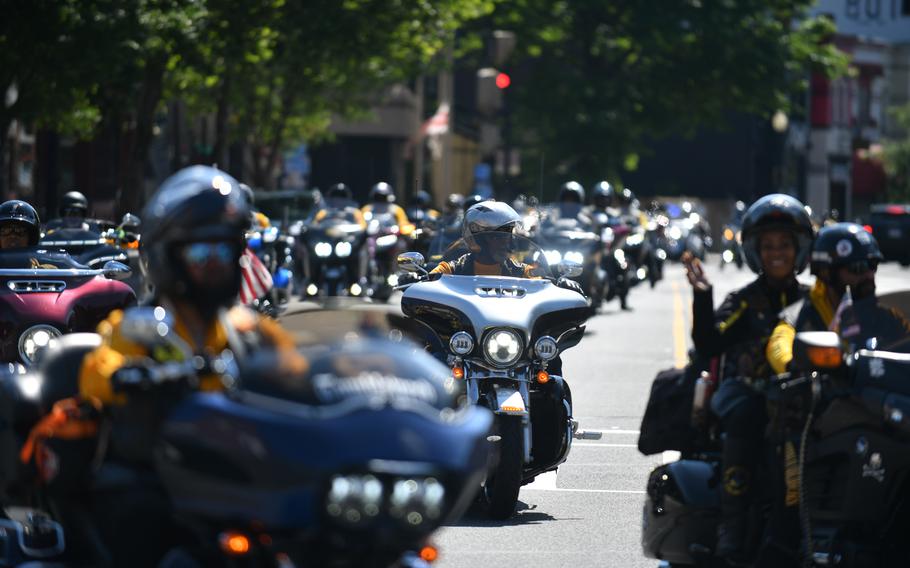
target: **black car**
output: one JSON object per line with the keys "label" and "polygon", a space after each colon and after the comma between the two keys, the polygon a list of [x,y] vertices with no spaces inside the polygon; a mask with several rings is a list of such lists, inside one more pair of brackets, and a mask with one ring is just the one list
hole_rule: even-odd
{"label": "black car", "polygon": [[886,260],[896,260],[905,266],[910,265],[910,204],[880,204],[871,206],[869,225],[875,237]]}

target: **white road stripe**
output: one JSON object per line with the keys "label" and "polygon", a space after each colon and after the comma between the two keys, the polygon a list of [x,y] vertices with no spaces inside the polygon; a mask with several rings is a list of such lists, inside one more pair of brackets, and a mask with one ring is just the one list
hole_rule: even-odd
{"label": "white road stripe", "polygon": [[524,486],[524,489],[539,490],[548,490],[552,491],[557,489],[557,471],[551,471],[538,475],[531,484]]}
{"label": "white road stripe", "polygon": [[573,442],[572,447],[601,447],[624,448],[638,448],[637,444],[620,444],[598,443],[593,443]]}
{"label": "white road stripe", "polygon": [[525,490],[531,490],[550,491],[563,492],[586,493],[624,494],[645,494],[647,491],[639,490],[623,490],[601,489],[586,489],[566,488],[542,489],[531,487],[532,484],[521,489]]}

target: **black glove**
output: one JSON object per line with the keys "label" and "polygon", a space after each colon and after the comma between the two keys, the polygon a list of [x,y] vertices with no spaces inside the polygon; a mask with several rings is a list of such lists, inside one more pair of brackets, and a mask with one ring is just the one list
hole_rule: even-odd
{"label": "black glove", "polygon": [[406,272],[399,275],[398,282],[398,286],[404,286],[416,283],[424,279],[424,277],[418,273]]}
{"label": "black glove", "polygon": [[565,277],[561,277],[556,281],[557,286],[574,291],[584,296],[586,296],[580,284],[573,280]]}
{"label": "black glove", "polygon": [[118,369],[111,375],[111,384],[113,392],[136,391],[141,391],[150,389],[153,383],[151,375],[151,370],[149,366],[145,364],[134,364],[125,366]]}

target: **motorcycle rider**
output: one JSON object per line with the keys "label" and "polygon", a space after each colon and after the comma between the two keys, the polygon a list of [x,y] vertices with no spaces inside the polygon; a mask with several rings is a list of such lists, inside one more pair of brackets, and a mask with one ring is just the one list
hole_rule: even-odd
{"label": "motorcycle rider", "polygon": [[24,201],[18,200],[11,200],[0,204],[0,249],[4,250],[13,249],[18,249],[35,246],[40,238],[40,220],[36,211],[31,205]]}
{"label": "motorcycle rider", "polygon": [[589,226],[591,223],[591,219],[584,210],[585,198],[585,192],[581,184],[575,181],[569,181],[561,185],[557,200],[557,208],[560,219],[575,219],[584,225]]}
{"label": "motorcycle rider", "polygon": [[[195,166],[183,169],[165,180],[146,206],[142,216],[145,227],[143,247],[156,296],[153,301],[173,316],[173,331],[199,356],[214,356],[229,348],[239,360],[265,347],[277,350],[282,365],[300,372],[308,365],[295,351],[293,338],[274,321],[236,304],[241,282],[240,256],[244,248],[244,232],[249,222],[249,205],[234,177],[209,166]],[[148,457],[150,431],[154,430],[160,403],[149,402],[152,390],[127,387],[155,366],[183,357],[151,339],[145,345],[125,336],[121,328],[125,313],[117,310],[97,327],[103,344],[85,357],[79,378],[80,396],[100,401],[112,416],[112,440],[121,439],[122,443],[111,442],[112,460],[134,474],[137,479],[154,479]],[[154,481],[144,481],[113,496],[110,503],[99,503],[105,543],[112,547],[114,565],[154,565],[168,545],[169,512],[164,498]],[[219,391],[225,387],[219,375],[200,376],[197,388],[204,391]]]}
{"label": "motorcycle rider", "polygon": [[406,235],[410,234],[413,230],[413,226],[410,222],[403,208],[395,203],[396,197],[393,189],[391,185],[385,182],[379,182],[371,188],[369,196],[370,202],[361,209],[366,219],[370,219],[375,213],[392,213],[395,218],[401,234]]}
{"label": "motorcycle rider", "polygon": [[363,213],[354,204],[352,190],[345,184],[340,182],[330,187],[326,194],[321,207],[314,217],[313,222],[317,223],[323,220],[333,212],[339,212],[350,214],[356,223],[366,229],[366,224]]}
{"label": "motorcycle rider", "polygon": [[61,200],[61,203],[58,210],[60,217],[49,221],[46,227],[46,232],[49,234],[55,231],[63,228],[72,229],[94,230],[96,228],[87,221],[88,207],[88,201],[85,195],[76,190],[65,193]]}
{"label": "motorcycle rider", "polygon": [[407,213],[409,218],[413,222],[423,222],[435,220],[440,217],[440,212],[432,207],[432,196],[426,190],[420,190],[411,199]]}
{"label": "motorcycle rider", "polygon": [[773,194],[758,199],[744,215],[742,233],[744,254],[748,265],[758,276],[753,282],[729,295],[716,311],[713,306],[712,287],[699,260],[687,253],[684,258],[687,277],[693,289],[693,320],[692,337],[696,353],[701,360],[722,356],[723,366],[719,371],[720,386],[711,400],[711,409],[719,419],[723,430],[721,519],[715,553],[733,562],[742,560],[748,521],[747,514],[755,492],[752,484],[763,445],[764,425],[767,421],[764,399],[761,393],[763,382],[772,372],[764,356],[764,347],[782,309],[805,297],[806,290],[795,278],[808,264],[813,234],[811,222],[800,201],[787,195]]}
{"label": "motorcycle rider", "polygon": [[[817,277],[807,299],[785,310],[767,345],[767,359],[776,373],[785,371],[793,356],[793,342],[797,332],[836,330],[855,347],[864,347],[867,339],[875,337],[880,348],[889,349],[889,344],[905,339],[910,333],[910,324],[898,311],[878,305],[875,296],[876,287],[875,278],[877,267],[883,258],[876,239],[861,226],[854,223],[837,223],[821,228],[812,251],[811,271]],[[853,303],[849,316],[855,320],[843,325],[836,313],[849,286]]]}

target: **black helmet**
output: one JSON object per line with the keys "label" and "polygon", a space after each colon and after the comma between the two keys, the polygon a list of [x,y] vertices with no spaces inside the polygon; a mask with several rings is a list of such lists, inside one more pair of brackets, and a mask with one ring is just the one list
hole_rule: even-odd
{"label": "black helmet", "polygon": [[472,251],[477,252],[480,246],[474,238],[476,234],[484,232],[512,230],[520,223],[521,217],[512,207],[505,203],[490,200],[479,203],[467,210],[465,214],[462,233],[465,243]]}
{"label": "black helmet", "polygon": [[31,205],[24,201],[18,200],[11,200],[0,204],[0,225],[7,223],[16,223],[26,225],[29,233],[29,246],[33,246],[38,243],[40,236],[40,220],[36,211]]}
{"label": "black helmet", "polygon": [[766,230],[783,230],[792,232],[796,238],[796,249],[795,274],[800,273],[808,264],[814,231],[811,222],[802,203],[793,197],[783,194],[770,194],[759,199],[749,207],[743,218],[741,231],[743,251],[749,268],[757,273],[761,273],[762,269],[759,247],[759,235]]}
{"label": "black helmet", "polygon": [[416,207],[427,208],[431,206],[432,202],[432,198],[430,194],[426,191],[420,189],[413,197],[411,201],[411,205]]}
{"label": "black helmet", "polygon": [[572,202],[580,204],[585,204],[585,192],[581,184],[575,181],[570,181],[563,184],[560,189],[558,199],[559,202]]}
{"label": "black helmet", "polygon": [[395,203],[395,194],[391,185],[385,182],[380,182],[375,184],[371,190],[369,196],[371,202],[378,203]]}
{"label": "black helmet", "polygon": [[326,198],[340,201],[350,201],[354,198],[351,190],[345,183],[338,183],[330,187],[326,195]]}
{"label": "black helmet", "polygon": [[488,200],[482,196],[478,194],[472,194],[463,199],[462,208],[465,212],[474,206]]}
{"label": "black helmet", "polygon": [[876,239],[859,224],[842,222],[826,226],[820,229],[812,250],[812,273],[817,275],[819,268],[830,267],[838,267],[861,261],[868,261],[881,262],[883,257]]}
{"label": "black helmet", "polygon": [[[70,216],[75,216],[86,217],[88,210],[88,201],[84,194],[78,191],[69,191],[62,197],[59,212],[61,217]],[[77,215],[70,215],[70,212],[75,212]]]}
{"label": "black helmet", "polygon": [[225,172],[209,166],[192,166],[181,170],[165,180],[148,202],[142,214],[144,228],[142,252],[147,259],[149,279],[159,293],[187,297],[215,307],[224,307],[235,299],[240,287],[240,274],[239,265],[229,290],[196,290],[186,276],[183,263],[177,256],[177,245],[190,242],[210,240],[221,240],[235,243],[238,262],[243,248],[245,230],[249,224],[250,208],[238,181]]}
{"label": "black helmet", "polygon": [[636,198],[633,192],[628,188],[621,188],[618,186],[614,186],[614,199],[619,206],[632,204]]}
{"label": "black helmet", "polygon": [[610,183],[604,180],[597,183],[591,191],[593,204],[597,207],[604,208],[612,205],[613,195],[613,188]]}

